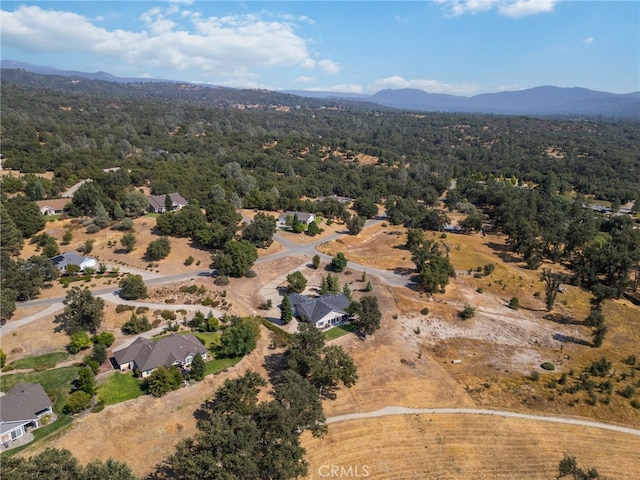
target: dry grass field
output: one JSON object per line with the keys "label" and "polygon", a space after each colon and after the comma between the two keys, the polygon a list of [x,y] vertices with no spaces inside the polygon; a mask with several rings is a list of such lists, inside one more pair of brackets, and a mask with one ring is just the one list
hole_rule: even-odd
{"label": "dry grass field", "polygon": [[361,475],[371,479],[488,480],[548,480],[556,477],[559,463],[564,453],[575,456],[580,466],[594,468],[607,478],[619,480],[640,478],[640,455],[638,451],[638,437],[601,430],[484,415],[435,414],[431,415],[407,415],[355,420],[332,424],[326,437],[317,440],[305,433],[304,444],[308,453],[310,480],[326,479],[331,466],[358,469]]}
{"label": "dry grass field", "polygon": [[[552,312],[546,312],[540,271],[530,271],[506,250],[502,236],[449,235],[441,239],[439,234],[432,237],[447,243],[457,275],[442,294],[424,295],[407,288],[387,288],[380,279],[370,276],[383,314],[382,328],[364,341],[351,334],[334,340],[349,352],[358,367],[359,382],[352,388],[338,391],[336,400],[324,402],[326,416],[372,411],[389,405],[418,408],[452,407],[489,408],[538,413],[581,416],[613,423],[640,427],[640,411],[632,408],[627,399],[614,392],[605,404],[603,395],[591,406],[583,393],[562,395],[552,384],[564,372],[574,379],[593,361],[607,356],[618,375],[630,369],[621,361],[632,354],[640,355],[639,308],[627,301],[608,301],[603,310],[610,330],[602,348],[591,348],[589,330],[581,324],[588,311],[589,295],[576,287],[565,287]],[[324,439],[302,438],[308,453],[310,479],[326,478],[321,466],[368,466],[369,478],[390,479],[553,479],[563,452],[576,456],[581,466],[592,467],[613,479],[640,478],[639,437],[597,429],[505,418],[458,414],[454,415],[410,415],[348,421],[329,425],[329,433]],[[80,418],[70,431],[55,440],[55,446],[68,448],[83,462],[111,457],[128,462],[137,474],[148,473],[154,464],[171,453],[175,442],[196,432],[192,412],[225,378],[241,374],[247,367],[264,373],[263,357],[270,353],[266,330],[257,350],[230,371],[156,400],[145,396]],[[329,255],[342,251],[350,261],[382,269],[414,269],[410,254],[404,247],[405,229],[378,223],[356,236],[345,236],[318,248]],[[293,269],[301,269],[313,290],[326,272],[301,266],[306,259],[290,257],[255,264],[255,279],[233,279],[225,289],[232,314],[251,315],[265,299],[260,288],[277,281]],[[97,240],[92,253],[105,262],[146,269],[148,264],[141,258],[148,242],[157,237],[150,231],[156,220],[148,217],[136,220],[137,249],[129,256],[107,246],[108,239],[119,240],[120,232],[108,231],[91,236]],[[66,337],[55,337],[50,317],[16,331],[15,337],[3,338],[3,346],[29,345],[21,354],[42,353],[48,343],[60,349]],[[193,248],[187,239],[172,239],[172,254],[149,271],[169,274],[208,266],[211,254]],[[121,338],[119,329],[131,312],[116,314],[114,305],[108,305],[103,326]],[[177,285],[151,291],[154,301],[163,302],[168,296],[181,303]],[[361,297],[359,275],[348,269],[339,277]],[[477,314],[466,322],[457,316],[465,305],[473,305]],[[47,223],[47,232],[60,237],[68,223]],[[72,247],[90,237],[81,228],[75,228]],[[304,243],[315,240],[307,236],[282,233],[289,241]],[[491,262],[496,268],[489,276],[472,274]],[[189,255],[202,262],[200,267],[182,265]],[[522,307],[515,311],[506,305],[516,295]],[[541,362],[554,362],[555,372],[542,371]],[[345,227],[322,225],[326,236]],[[283,248],[276,244],[259,255],[279,252]],[[206,279],[200,282],[212,291],[216,288]],[[537,371],[540,379],[532,381],[531,372]],[[38,340],[25,341],[37,332]]]}

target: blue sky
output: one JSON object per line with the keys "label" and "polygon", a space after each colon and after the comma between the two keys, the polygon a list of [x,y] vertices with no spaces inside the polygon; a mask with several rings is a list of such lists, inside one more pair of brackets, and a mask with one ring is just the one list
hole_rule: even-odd
{"label": "blue sky", "polygon": [[15,2],[2,0],[0,21],[2,58],[70,70],[105,71],[120,77],[153,77],[237,87],[374,93],[382,88],[418,88],[429,92],[464,95],[529,88],[542,85],[575,86],[624,94],[640,90],[640,1],[497,0],[435,0],[426,2],[372,1],[237,1],[33,1]]}

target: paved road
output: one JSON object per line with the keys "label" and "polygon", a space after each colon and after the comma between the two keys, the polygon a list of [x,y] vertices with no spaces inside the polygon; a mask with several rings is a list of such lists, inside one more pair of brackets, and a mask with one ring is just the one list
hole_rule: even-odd
{"label": "paved road", "polygon": [[327,424],[359,419],[380,417],[394,415],[429,414],[456,414],[479,415],[489,415],[538,421],[570,425],[574,425],[609,430],[633,435],[640,436],[640,430],[623,426],[573,418],[536,415],[504,411],[485,409],[455,408],[430,408],[418,409],[393,406],[389,406],[378,410],[370,412],[348,414],[327,418]]}

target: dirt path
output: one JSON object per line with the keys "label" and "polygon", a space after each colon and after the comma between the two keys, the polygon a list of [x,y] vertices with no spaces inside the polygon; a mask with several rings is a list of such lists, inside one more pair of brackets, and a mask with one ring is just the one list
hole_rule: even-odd
{"label": "dirt path", "polygon": [[484,409],[456,408],[422,408],[418,409],[395,406],[390,406],[374,411],[341,415],[327,418],[327,424],[336,423],[350,420],[379,417],[394,415],[431,414],[456,414],[479,415],[491,415],[503,417],[517,418],[538,421],[582,426],[592,428],[596,428],[608,430],[640,436],[640,430],[617,425],[570,418],[526,414],[507,411]]}

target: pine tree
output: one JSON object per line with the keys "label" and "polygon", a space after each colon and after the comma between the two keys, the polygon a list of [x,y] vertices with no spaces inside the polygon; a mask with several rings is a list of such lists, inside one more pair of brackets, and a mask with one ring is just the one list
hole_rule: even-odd
{"label": "pine tree", "polygon": [[289,300],[288,296],[284,296],[281,306],[281,316],[280,318],[283,324],[289,324],[293,317],[291,304]]}

